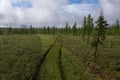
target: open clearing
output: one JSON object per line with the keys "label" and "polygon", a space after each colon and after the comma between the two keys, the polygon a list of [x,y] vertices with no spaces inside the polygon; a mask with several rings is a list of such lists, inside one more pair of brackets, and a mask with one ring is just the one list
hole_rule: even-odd
{"label": "open clearing", "polygon": [[110,41],[111,40],[109,36],[106,41],[104,47],[100,46],[99,49],[99,57],[94,62],[93,56],[93,52],[94,52],[90,45],[88,45],[84,42],[82,40],[79,36],[65,36],[57,35],[59,36],[47,35],[1,35],[0,38],[0,80],[119,80],[120,78],[120,51],[120,46],[117,42],[118,45],[116,45],[111,48]]}

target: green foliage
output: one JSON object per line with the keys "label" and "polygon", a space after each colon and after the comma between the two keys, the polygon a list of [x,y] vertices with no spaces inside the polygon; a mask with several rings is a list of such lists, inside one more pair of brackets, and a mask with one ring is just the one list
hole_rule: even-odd
{"label": "green foliage", "polygon": [[[83,42],[82,38],[77,36],[64,36],[63,41],[64,47],[70,51],[71,51],[72,58],[71,58],[67,58],[70,56],[70,53],[68,54],[64,60],[66,60],[65,64],[63,65],[67,65],[64,67],[67,67],[67,70],[70,75],[70,73],[72,74],[72,71],[80,71],[75,74],[76,75],[71,75],[70,78],[71,80],[73,77],[73,76],[77,76],[78,73],[79,76],[79,72],[83,71],[81,74],[81,75],[85,75],[84,72],[87,72],[85,70],[88,70],[87,71],[89,74],[89,70],[90,70],[91,74],[90,72],[91,76],[94,72],[95,76],[93,77],[95,78],[96,75],[101,75],[106,74],[104,75],[108,75],[110,76],[105,78],[106,79],[101,79],[102,80],[110,80],[110,78],[108,77],[112,77],[111,79],[115,80],[119,80],[120,78],[119,70],[120,64],[120,57],[119,59],[120,53],[120,45],[116,45],[119,43],[116,43],[117,44],[112,47],[114,48],[110,48],[110,43],[111,41],[115,41],[115,42],[118,40],[114,38],[111,38],[114,36],[106,36],[106,38],[104,42],[104,47],[100,45],[99,45],[98,49],[99,47],[99,51],[98,53],[99,57],[96,58],[96,63],[94,58],[93,55],[94,51],[93,50],[91,47],[92,46],[88,44],[84,42]],[[75,70],[79,68],[75,67],[77,68],[73,67],[76,65],[74,61],[70,61],[70,59],[72,60],[75,59],[77,64],[79,64],[79,66],[80,70]],[[93,69],[87,69],[88,68],[87,64],[88,62],[90,63],[94,63],[94,66],[91,65],[90,67],[94,68]],[[91,78],[85,77],[89,79],[85,79],[88,80],[94,80],[92,77]],[[84,65],[86,66],[84,70],[84,68],[84,67],[80,65]],[[67,62],[67,61],[71,64],[66,64]],[[70,69],[69,70],[67,66],[69,66]],[[71,67],[73,68],[71,71]],[[98,79],[94,79],[96,80],[100,80]],[[66,75],[68,75],[67,72]],[[74,78],[76,79],[78,77]],[[102,72],[104,73],[101,73]]]}
{"label": "green foliage", "polygon": [[86,15],[84,18],[82,30],[82,37],[85,42],[86,29],[87,29],[87,24]]}
{"label": "green foliage", "polygon": [[77,35],[77,28],[76,24],[77,26],[76,22],[75,22],[72,29],[74,31],[72,32],[74,36]]}
{"label": "green foliage", "polygon": [[96,32],[94,36],[92,37],[94,37],[92,43],[91,42],[92,47],[94,47],[95,48],[94,57],[98,56],[96,55],[97,53],[98,44],[103,44],[103,41],[105,40],[106,28],[107,24],[108,25],[106,20],[104,20],[104,17],[102,13],[101,13],[99,17],[96,22],[96,26],[95,30]]}
{"label": "green foliage", "polygon": [[35,30],[31,24],[30,26],[30,31],[29,32],[30,34],[34,34],[35,32]]}
{"label": "green foliage", "polygon": [[87,18],[86,19],[86,15],[84,18],[83,25],[82,30],[83,28],[83,32],[82,36],[84,41],[85,41],[85,37],[87,33],[87,41],[89,44],[89,40],[92,33],[94,24],[93,23],[93,19],[90,14],[89,14]]}
{"label": "green foliage", "polygon": [[48,25],[47,30],[47,34],[50,34],[50,27]]}
{"label": "green foliage", "polygon": [[89,14],[87,18],[87,30],[86,28],[88,37],[87,40],[88,44],[89,42],[89,40],[93,30],[93,24],[94,26],[93,22],[93,19],[90,14]]}
{"label": "green foliage", "polygon": [[120,28],[118,19],[117,19],[115,24],[114,27],[114,33],[117,38],[119,38],[120,34]]}
{"label": "green foliage", "polygon": [[65,34],[67,34],[68,35],[70,31],[70,28],[68,23],[67,21],[65,28],[64,32],[65,30]]}

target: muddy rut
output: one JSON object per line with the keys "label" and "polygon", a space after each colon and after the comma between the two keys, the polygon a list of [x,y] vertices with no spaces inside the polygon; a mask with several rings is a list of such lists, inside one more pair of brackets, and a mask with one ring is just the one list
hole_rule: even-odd
{"label": "muddy rut", "polygon": [[46,59],[46,55],[47,56],[49,52],[55,44],[57,39],[58,38],[56,38],[52,45],[49,47],[42,57],[38,62],[36,66],[36,67],[33,77],[32,75],[32,80],[38,80],[38,76],[42,65]]}

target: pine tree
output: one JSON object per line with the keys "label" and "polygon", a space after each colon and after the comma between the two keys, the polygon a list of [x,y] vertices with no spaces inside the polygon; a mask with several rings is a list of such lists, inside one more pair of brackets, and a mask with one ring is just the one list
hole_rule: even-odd
{"label": "pine tree", "polygon": [[72,31],[70,26],[69,24],[68,29],[69,34],[73,32]]}
{"label": "pine tree", "polygon": [[76,24],[77,26],[76,22],[75,22],[72,29],[73,30],[73,34],[74,36],[77,35],[77,29]]}
{"label": "pine tree", "polygon": [[89,14],[87,18],[87,43],[89,43],[89,40],[93,30],[93,19],[90,14]]}
{"label": "pine tree", "polygon": [[35,31],[32,25],[30,25],[30,32],[28,33],[32,34],[36,32]]}
{"label": "pine tree", "polygon": [[115,25],[114,29],[115,29],[114,31],[116,38],[120,39],[119,38],[120,34],[119,36],[120,33],[119,28],[120,30],[119,21],[117,18]]}
{"label": "pine tree", "polygon": [[0,29],[0,35],[3,34],[1,27]]}
{"label": "pine tree", "polygon": [[103,44],[104,39],[105,40],[106,26],[108,25],[106,20],[104,20],[104,17],[102,11],[99,17],[96,22],[96,29],[95,30],[96,32],[94,36],[93,40],[91,44],[92,46],[95,50],[94,54],[94,58],[98,57],[97,56],[98,45],[101,44]]}
{"label": "pine tree", "polygon": [[12,34],[12,27],[9,27],[8,30],[7,34],[8,32],[8,34]]}
{"label": "pine tree", "polygon": [[47,30],[47,34],[50,34],[50,27],[48,25]]}
{"label": "pine tree", "polygon": [[52,34],[55,35],[56,31],[56,27],[57,26],[53,25],[52,30]]}
{"label": "pine tree", "polygon": [[86,16],[84,18],[82,30],[82,37],[85,42],[86,29],[87,25]]}
{"label": "pine tree", "polygon": [[69,32],[69,25],[67,21],[66,23],[65,30],[65,34],[68,34]]}

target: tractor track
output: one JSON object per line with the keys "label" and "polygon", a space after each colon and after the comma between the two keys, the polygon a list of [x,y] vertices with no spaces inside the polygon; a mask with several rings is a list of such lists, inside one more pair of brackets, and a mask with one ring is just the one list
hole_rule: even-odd
{"label": "tractor track", "polygon": [[36,66],[36,67],[35,71],[32,77],[32,80],[38,80],[38,76],[40,72],[41,67],[46,59],[46,55],[47,56],[49,52],[55,44],[57,39],[58,38],[56,38],[52,45],[48,48],[42,57],[42,59],[41,57]]}
{"label": "tractor track", "polygon": [[58,65],[61,77],[61,80],[66,80],[63,68],[62,61],[61,56],[62,58],[62,40],[61,38],[61,43],[59,49],[59,50],[58,63]]}

